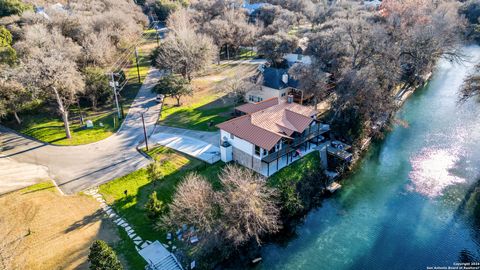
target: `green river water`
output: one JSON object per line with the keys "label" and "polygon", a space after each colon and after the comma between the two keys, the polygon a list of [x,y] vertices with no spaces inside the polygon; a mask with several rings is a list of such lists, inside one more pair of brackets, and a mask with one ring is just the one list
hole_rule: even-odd
{"label": "green river water", "polygon": [[264,269],[424,269],[428,267],[451,267],[460,262],[480,262],[480,207],[475,205],[480,198],[480,104],[472,100],[463,104],[458,104],[458,90],[465,77],[480,60],[480,47],[473,46],[464,48],[469,62],[455,63],[441,60],[429,84],[411,95],[396,117],[407,122],[408,126],[395,126],[380,143],[374,144],[355,172],[342,182],[343,188],[330,198],[324,200],[319,208],[311,211],[296,231],[296,235],[282,243],[269,244],[263,247],[262,255],[263,261],[257,268]]}

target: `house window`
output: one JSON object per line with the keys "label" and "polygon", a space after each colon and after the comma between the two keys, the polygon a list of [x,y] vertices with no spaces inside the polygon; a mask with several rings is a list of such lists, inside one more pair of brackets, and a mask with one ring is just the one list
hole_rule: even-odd
{"label": "house window", "polygon": [[251,95],[249,95],[249,98],[248,98],[250,102],[258,102],[263,101],[263,98],[257,96]]}
{"label": "house window", "polygon": [[230,139],[233,140],[234,140],[234,135],[232,134],[230,134]]}
{"label": "house window", "polygon": [[286,96],[286,93],[285,92],[281,94],[281,98],[282,97]]}
{"label": "house window", "polygon": [[261,150],[261,148],[259,146],[255,145],[255,154],[256,156],[260,156]]}

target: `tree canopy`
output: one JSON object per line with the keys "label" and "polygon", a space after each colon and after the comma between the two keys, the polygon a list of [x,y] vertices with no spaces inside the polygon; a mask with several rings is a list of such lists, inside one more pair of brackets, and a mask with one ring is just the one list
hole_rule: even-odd
{"label": "tree canopy", "polygon": [[167,97],[171,97],[177,100],[177,106],[180,106],[180,101],[182,97],[186,96],[190,96],[194,93],[188,81],[184,78],[173,74],[170,74],[160,79],[158,83],[153,90],[159,94],[163,94]]}

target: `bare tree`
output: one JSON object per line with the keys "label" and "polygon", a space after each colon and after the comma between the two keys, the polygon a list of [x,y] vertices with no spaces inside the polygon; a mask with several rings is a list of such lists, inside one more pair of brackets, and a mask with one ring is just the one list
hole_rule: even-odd
{"label": "bare tree", "polygon": [[259,54],[263,55],[271,61],[272,65],[278,65],[283,62],[283,57],[285,54],[293,52],[298,46],[298,39],[295,37],[282,32],[281,32],[274,35],[264,36],[259,39],[256,44]]}
{"label": "bare tree", "polygon": [[250,170],[233,165],[227,165],[220,175],[220,179],[224,188],[217,200],[219,203],[223,213],[221,221],[226,238],[232,241],[235,245],[239,245],[253,238],[260,244],[261,243],[260,236],[266,233],[273,233],[278,231],[281,226],[279,219],[279,210],[276,204],[277,191],[266,186],[265,180]]}
{"label": "bare tree", "polygon": [[236,52],[240,46],[248,46],[252,45],[254,40],[256,29],[254,25],[248,23],[245,14],[238,10],[229,10],[220,16],[206,23],[203,28],[203,31],[213,38],[216,44],[222,51],[223,47],[229,60],[231,51]]}
{"label": "bare tree", "polygon": [[4,112],[13,114],[18,124],[21,124],[22,122],[18,114],[18,113],[27,103],[31,101],[31,95],[20,83],[15,80],[11,78],[0,77],[0,101],[4,108]]}
{"label": "bare tree", "polygon": [[258,86],[250,81],[246,78],[238,74],[237,74],[232,77],[226,78],[225,80],[221,81],[217,88],[218,93],[226,94],[227,96],[235,99],[235,103],[240,103],[244,101],[246,93],[258,87]]}
{"label": "bare tree", "polygon": [[461,101],[465,101],[471,98],[475,97],[479,98],[479,102],[480,100],[480,65],[476,65],[475,72],[467,77],[461,89],[461,94],[460,99]]}
{"label": "bare tree", "polygon": [[44,96],[52,99],[56,101],[58,110],[62,117],[67,138],[71,138],[71,134],[68,121],[69,113],[69,107],[76,102],[78,94],[83,92],[84,88],[84,81],[75,61],[78,57],[81,49],[73,43],[71,39],[63,37],[57,29],[48,30],[45,26],[40,25],[34,25],[27,28],[25,32],[25,39],[17,44],[24,55],[23,77],[25,82],[27,82],[29,87],[36,89]]}
{"label": "bare tree", "polygon": [[172,18],[180,14],[185,14],[182,21],[184,25],[177,24],[172,28],[174,29],[170,35],[164,40],[158,50],[158,56],[156,62],[157,66],[161,69],[165,69],[181,75],[190,82],[192,78],[193,73],[201,70],[213,61],[216,49],[211,38],[210,38],[205,35],[196,33],[192,27],[187,27],[188,16],[186,10],[182,9],[173,13]]}
{"label": "bare tree", "polygon": [[177,228],[185,224],[191,225],[200,230],[201,233],[210,233],[217,229],[218,223],[218,216],[215,199],[215,193],[213,190],[211,185],[202,177],[194,173],[188,175],[179,185],[174,196],[173,201],[170,205],[170,212],[162,218],[161,224],[165,224],[173,228]]}

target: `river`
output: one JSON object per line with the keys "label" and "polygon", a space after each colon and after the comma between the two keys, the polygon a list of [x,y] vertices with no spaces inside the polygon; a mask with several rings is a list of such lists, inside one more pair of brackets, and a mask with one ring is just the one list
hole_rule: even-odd
{"label": "river", "polygon": [[296,235],[283,242],[265,245],[262,251],[263,262],[256,269],[427,269],[427,267],[450,266],[462,261],[480,261],[480,207],[473,208],[480,198],[480,104],[473,100],[458,105],[458,90],[464,79],[480,59],[480,47],[473,46],[464,48],[469,62],[457,63],[441,60],[429,84],[412,95],[397,114],[397,118],[405,121],[408,125],[396,125],[382,141],[372,146],[355,172],[343,181],[343,188],[330,198],[324,200],[321,206],[310,212],[296,231]]}

